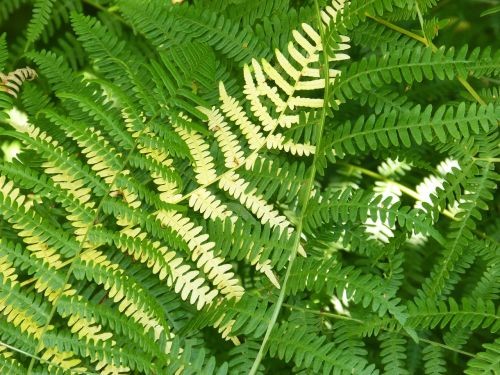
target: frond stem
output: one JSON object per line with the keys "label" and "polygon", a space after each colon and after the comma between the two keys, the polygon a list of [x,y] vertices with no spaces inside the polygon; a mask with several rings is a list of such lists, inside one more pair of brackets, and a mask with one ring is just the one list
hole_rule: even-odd
{"label": "frond stem", "polygon": [[410,31],[400,27],[394,24],[379,17],[371,15],[372,14],[366,13],[365,14],[366,16],[371,19],[381,24],[398,32],[418,41],[426,45],[427,47],[428,43],[427,40],[424,38]]}

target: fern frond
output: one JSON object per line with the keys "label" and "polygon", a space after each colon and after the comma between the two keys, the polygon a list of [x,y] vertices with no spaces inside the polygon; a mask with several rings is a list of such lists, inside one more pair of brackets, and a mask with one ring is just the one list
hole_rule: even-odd
{"label": "fern frond", "polygon": [[118,309],[128,316],[132,317],[138,322],[143,325],[146,331],[153,329],[157,338],[164,331],[169,332],[161,309],[147,293],[132,278],[125,276],[123,270],[120,269],[118,265],[109,261],[104,254],[97,250],[90,249],[81,253],[79,258],[74,262],[74,271],[76,279],[82,279],[85,277],[90,280],[94,280],[98,284],[103,286],[108,292],[108,296],[118,305]]}
{"label": "fern frond", "polygon": [[5,62],[6,64],[8,58],[8,54],[6,38],[6,34],[5,33],[1,35],[0,36],[0,71],[3,71],[5,68]]}
{"label": "fern frond", "polygon": [[489,49],[483,50],[475,49],[469,55],[467,45],[456,52],[453,48],[448,49],[442,48],[434,52],[429,48],[419,46],[412,49],[404,49],[384,54],[380,59],[373,55],[358,62],[351,64],[349,68],[343,71],[332,93],[335,98],[342,100],[351,99],[366,91],[394,82],[404,82],[410,84],[414,82],[422,82],[423,79],[432,80],[436,77],[441,80],[454,78],[458,76],[465,77],[470,74],[478,76],[498,73],[500,66],[495,62],[499,60],[496,54],[492,56]]}
{"label": "fern frond", "polygon": [[[117,334],[122,333],[137,343],[146,350],[151,353],[158,356],[158,349],[153,341],[156,336],[144,335],[144,328],[140,324],[130,320],[115,316],[111,308],[103,305],[92,305],[83,297],[70,290],[66,290],[60,297],[57,308],[57,312],[63,317],[68,318],[68,325],[73,333],[77,333],[80,338],[86,340],[90,339],[100,341],[98,340],[108,339],[112,336],[110,332],[102,332],[100,326],[95,323],[100,323],[110,327]],[[49,268],[47,263],[43,263],[43,261],[23,254],[20,246],[16,246],[8,243],[1,243],[0,247],[3,253],[9,257],[18,268],[31,270],[37,279],[35,287],[42,294],[46,288],[56,290],[60,288],[63,280],[63,275]],[[38,310],[47,310],[42,306],[38,306]],[[59,280],[59,285],[54,283],[54,279]],[[43,316],[44,320],[48,315],[48,311]],[[34,301],[30,301],[32,305]]]}
{"label": "fern frond", "polygon": [[497,372],[500,365],[500,339],[496,339],[493,343],[489,343],[482,345],[486,350],[477,354],[474,359],[472,359],[467,363],[468,367],[464,372],[469,375],[490,374],[494,374]]}
{"label": "fern frond", "polygon": [[[248,340],[244,343],[231,349],[229,353],[230,358],[228,364],[229,368],[236,374],[246,374],[249,372],[256,357],[260,346],[257,342]],[[265,374],[265,367],[261,364],[257,373],[259,375]]]}
{"label": "fern frond", "polygon": [[385,12],[390,12],[404,6],[405,2],[400,0],[391,1],[379,0],[371,0],[367,1],[359,0],[353,0],[349,2],[342,0],[334,0],[332,6],[326,7],[322,17],[331,17],[336,20],[336,23],[345,27],[349,30],[354,29],[361,22],[365,20],[367,14],[383,16]]}
{"label": "fern frond", "polygon": [[41,34],[43,29],[48,22],[55,0],[36,0],[34,5],[33,16],[27,28],[27,32],[26,36],[27,42],[27,46],[31,45],[38,39]]}
{"label": "fern frond", "polygon": [[186,243],[191,253],[191,259],[196,262],[198,267],[202,269],[207,276],[223,294],[227,294],[228,298],[233,298],[240,299],[245,290],[240,286],[238,281],[234,277],[234,273],[230,271],[232,267],[228,264],[224,264],[224,259],[215,256],[213,251],[214,243],[207,241],[208,235],[199,235],[203,228],[194,225],[187,217],[183,217],[181,214],[170,211],[161,211],[157,216],[164,226],[169,227],[179,234],[179,235]]}
{"label": "fern frond", "polygon": [[418,43],[418,40],[411,39],[404,35],[387,28],[379,24],[367,22],[359,24],[353,31],[352,40],[355,45],[365,45],[372,50],[380,49],[381,53],[388,53],[394,50],[417,47]]}
{"label": "fern frond", "polygon": [[306,169],[305,164],[301,162],[290,163],[286,160],[265,156],[267,157],[257,157],[250,168],[246,168],[239,171],[240,175],[250,183],[247,190],[252,191],[254,188],[257,194],[262,195],[265,200],[268,201],[275,196],[277,201],[288,203],[294,199],[297,195],[301,186],[305,179]]}
{"label": "fern frond", "polygon": [[29,81],[35,79],[37,75],[36,71],[28,67],[18,69],[6,74],[0,72],[0,90],[7,93],[16,98],[19,92],[20,88],[25,81]]}
{"label": "fern frond", "polygon": [[487,106],[478,106],[474,103],[469,106],[462,102],[458,108],[441,106],[433,113],[431,105],[424,109],[417,105],[407,112],[392,111],[378,116],[372,115],[366,119],[363,115],[352,125],[350,121],[342,125],[333,134],[329,144],[333,149],[326,154],[332,162],[337,158],[342,158],[347,154],[351,154],[368,149],[375,150],[382,148],[388,148],[392,146],[401,147],[399,146],[409,147],[413,144],[421,145],[424,141],[429,142],[438,141],[445,144],[449,139],[459,140],[464,137],[468,138],[470,134],[486,133],[495,127],[499,109],[491,104]]}
{"label": "fern frond", "polygon": [[365,223],[368,219],[375,220],[387,221],[387,226],[392,227],[397,224],[409,231],[431,235],[442,244],[444,241],[443,237],[432,227],[432,223],[422,210],[405,207],[401,207],[400,201],[396,201],[390,197],[385,198],[381,195],[368,194],[361,191],[354,192],[350,188],[343,191],[333,191],[320,202],[313,199],[310,206],[310,211],[306,217],[306,223],[305,227],[307,231],[312,232],[320,226],[330,222],[342,222],[362,220]]}
{"label": "fern frond", "polygon": [[215,181],[217,177],[214,161],[209,151],[209,145],[197,131],[185,128],[181,126],[175,128],[179,135],[184,141],[188,147],[193,158],[193,168],[195,172],[197,182],[202,185],[208,185]]}
{"label": "fern frond", "polygon": [[449,324],[451,329],[455,327],[465,328],[469,327],[472,331],[479,327],[484,328],[488,328],[494,333],[500,329],[500,311],[496,311],[495,304],[491,301],[464,299],[460,305],[453,299],[449,299],[447,303],[440,301],[438,305],[428,302],[419,301],[416,303],[411,303],[408,307],[409,315],[408,324],[415,327],[430,328],[432,329],[438,326],[442,329]]}
{"label": "fern frond", "polygon": [[206,355],[204,349],[200,349],[196,350],[188,345],[182,348],[180,348],[177,340],[175,340],[172,346],[172,353],[174,358],[171,362],[165,369],[165,373],[201,374],[207,374],[224,375],[228,373],[228,368],[227,363],[225,363],[217,369],[215,358],[210,356],[208,360],[205,359]]}
{"label": "fern frond", "polygon": [[341,371],[342,372],[348,373],[353,371],[360,374],[371,374],[374,370],[374,365],[367,365],[365,361],[347,351],[336,349],[332,343],[325,343],[325,337],[317,336],[307,332],[306,328],[287,323],[283,323],[276,327],[273,331],[269,341],[269,354],[274,357],[275,356],[286,361],[293,360],[297,366],[303,366],[311,369],[316,373],[328,373]]}
{"label": "fern frond", "polygon": [[154,0],[149,0],[144,4],[139,5],[135,2],[127,0],[120,0],[120,9],[125,17],[159,49],[164,50],[187,41],[196,41],[205,43],[237,62],[249,62],[253,56],[264,57],[269,57],[269,49],[253,35],[250,29],[238,30],[237,24],[205,9],[194,9],[186,5],[171,6],[162,1]]}
{"label": "fern frond", "polygon": [[426,298],[433,300],[444,294],[445,295],[450,292],[450,287],[455,283],[449,273],[462,272],[460,264],[460,258],[466,246],[473,237],[472,231],[475,227],[474,220],[482,217],[480,211],[488,208],[486,201],[492,199],[491,190],[496,187],[496,182],[499,178],[498,174],[494,171],[491,162],[485,162],[479,161],[474,169],[474,173],[467,181],[466,187],[468,192],[462,196],[462,203],[458,204],[462,210],[458,215],[459,221],[452,223],[452,230],[449,237],[451,241],[447,245],[443,256],[436,265],[433,270],[430,277],[424,282],[422,290]]}
{"label": "fern frond", "polygon": [[406,339],[391,333],[384,333],[379,336],[379,340],[381,341],[381,361],[384,366],[384,373],[389,374],[409,374],[405,367],[406,357]]}
{"label": "fern frond", "polygon": [[[391,313],[402,325],[405,325],[408,315],[405,308],[399,304],[400,299],[394,297],[394,292],[389,289],[379,278],[356,271],[349,267],[345,268],[334,259],[324,262],[320,262],[313,260],[303,259],[298,259],[291,272],[292,280],[288,287],[287,293],[291,294],[295,294],[306,289],[312,291],[320,292],[324,291],[329,295],[335,294],[340,299],[345,292],[348,299],[352,299],[354,303],[361,303],[365,307],[371,305],[373,311],[376,312],[381,316],[387,312]],[[316,276],[321,274],[321,278]]]}
{"label": "fern frond", "polygon": [[10,374],[17,375],[21,375],[26,373],[26,368],[14,357],[14,353],[0,345],[0,371]]}
{"label": "fern frond", "polygon": [[[64,353],[72,352],[77,353],[83,357],[89,356],[92,361],[96,361],[98,364],[96,369],[105,373],[109,372],[118,374],[132,370],[144,371],[147,374],[154,374],[157,370],[157,366],[149,361],[149,359],[133,348],[114,348],[112,342],[94,341],[83,342],[74,337],[64,333],[55,334],[47,333],[44,337],[44,345],[50,348],[54,348]],[[52,353],[50,353],[45,359],[49,359]]]}
{"label": "fern frond", "polygon": [[445,368],[446,363],[443,357],[443,352],[441,348],[431,345],[427,345],[422,352],[423,356],[422,357],[425,364],[425,374],[429,374],[440,375],[446,373],[446,366]]}
{"label": "fern frond", "polygon": [[160,242],[151,242],[146,239],[146,233],[141,232],[139,228],[124,228],[119,236],[113,232],[100,229],[93,229],[89,235],[89,240],[93,243],[105,243],[114,244],[119,249],[128,253],[141,262],[146,263],[153,273],[157,274],[160,280],[167,279],[167,285],[174,286],[175,293],[180,293],[182,299],[189,300],[191,304],[196,304],[197,308],[200,309],[207,304],[210,304],[217,294],[217,290],[211,290],[206,284],[204,279],[199,276],[199,272],[193,270],[177,255],[175,251],[170,251],[165,247],[160,247]]}

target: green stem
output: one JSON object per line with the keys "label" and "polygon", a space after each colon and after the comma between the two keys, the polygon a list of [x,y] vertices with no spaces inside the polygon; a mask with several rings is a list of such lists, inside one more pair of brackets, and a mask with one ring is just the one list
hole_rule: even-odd
{"label": "green stem", "polygon": [[418,2],[417,0],[414,0],[417,14],[421,28],[422,32],[422,36],[423,35],[426,42],[427,47],[428,46],[430,41],[426,34],[424,26],[424,22],[422,14],[419,7]]}
{"label": "green stem", "polygon": [[386,182],[391,184],[395,186],[399,189],[405,194],[409,196],[418,201],[422,200],[422,197],[415,191],[404,185],[400,183],[390,179],[378,173],[362,167],[355,165],[347,163],[340,163],[341,164],[347,167],[378,180]]}
{"label": "green stem", "polygon": [[385,20],[376,16],[371,15],[367,13],[366,12],[366,16],[383,25],[398,32],[418,41],[426,45],[427,45],[427,40],[424,38],[412,32],[400,27]]}
{"label": "green stem", "polygon": [[[266,351],[266,346],[271,334],[272,330],[275,325],[282,306],[284,301],[287,286],[293,265],[296,257],[304,223],[305,214],[308,206],[309,200],[316,174],[316,165],[319,152],[315,152],[310,170],[310,173],[305,188],[302,192],[300,199],[301,203],[301,208],[297,226],[295,230],[296,234],[283,283],[269,323],[258,353],[254,361],[251,369],[248,375],[255,375]],[[319,150],[321,145],[327,109],[327,99],[329,96],[329,59],[326,51],[323,49],[322,53],[323,63],[323,73],[325,78],[324,102],[319,123],[319,127],[316,139],[316,149]],[[315,0],[315,4],[317,16],[317,20],[322,42],[326,46],[324,35],[324,31],[319,6],[317,0]]]}
{"label": "green stem", "polygon": [[484,161],[492,163],[500,163],[500,158],[484,158],[478,157],[480,158],[472,158],[476,161]]}
{"label": "green stem", "polygon": [[478,103],[482,105],[486,105],[486,103],[479,95],[474,89],[467,81],[465,78],[459,76],[458,79],[459,81],[469,93]]}

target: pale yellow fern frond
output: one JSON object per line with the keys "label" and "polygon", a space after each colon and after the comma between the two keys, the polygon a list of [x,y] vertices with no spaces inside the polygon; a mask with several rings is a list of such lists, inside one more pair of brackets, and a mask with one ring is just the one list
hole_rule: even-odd
{"label": "pale yellow fern frond", "polygon": [[29,81],[35,79],[37,75],[36,71],[28,67],[20,68],[6,74],[0,72],[0,91],[6,92],[10,95],[16,98],[20,90],[20,88],[25,81]]}
{"label": "pale yellow fern frond", "polygon": [[225,166],[228,168],[239,167],[244,162],[244,155],[235,133],[231,131],[231,130],[224,118],[216,107],[214,107],[210,110],[202,107],[198,107],[202,113],[206,115],[208,119],[208,128],[214,133],[225,160]]}
{"label": "pale yellow fern frond", "polygon": [[[138,227],[132,228],[133,227],[125,228],[121,231],[125,237],[117,246],[123,251],[130,253],[140,261],[147,264],[150,269],[162,280],[167,279],[167,286],[174,287],[174,291],[180,295],[182,299],[188,301],[199,309],[212,302],[218,294],[218,290],[210,289],[205,280],[200,274],[199,270],[194,270],[179,257],[175,251],[169,250],[158,242],[152,242],[147,239],[147,234],[143,232]],[[127,244],[131,244],[134,238],[140,238],[140,248],[145,248],[156,249],[163,259],[161,263],[156,259],[149,257],[147,251],[141,251],[141,249],[127,248]],[[163,265],[168,264],[168,268]]]}
{"label": "pale yellow fern frond", "polygon": [[237,220],[237,217],[229,210],[225,204],[208,190],[205,188],[201,187],[194,192],[190,197],[189,202],[189,206],[193,208],[196,211],[201,213],[205,219],[211,218],[213,220],[219,219],[223,221],[227,218],[229,218],[233,221]]}
{"label": "pale yellow fern frond", "polygon": [[191,257],[193,261],[197,263],[197,267],[201,269],[217,288],[223,294],[230,298],[240,299],[244,292],[244,288],[239,285],[239,281],[234,277],[234,273],[229,271],[233,268],[230,264],[226,264],[222,258],[215,256],[213,250],[215,243],[207,241],[209,236],[201,233],[203,228],[196,225],[188,218],[179,213],[163,210],[157,214],[157,218],[166,226],[175,231],[186,243],[191,252]]}
{"label": "pale yellow fern frond", "polygon": [[[100,278],[94,281],[100,284],[108,291],[108,295],[118,306],[119,311],[130,317],[143,326],[146,330],[153,329],[156,338],[159,338],[161,333],[166,329],[152,313],[139,306],[132,300],[128,297],[126,287],[121,283],[113,283],[111,277],[104,279]],[[89,268],[100,269],[102,275],[113,275],[112,277],[116,279],[122,277],[126,279],[128,278],[118,264],[110,262],[103,253],[95,249],[90,249],[81,253],[79,261],[83,263]]]}
{"label": "pale yellow fern frond", "polygon": [[201,135],[194,130],[185,128],[178,124],[175,129],[180,136],[185,142],[189,149],[193,158],[193,168],[195,172],[197,182],[202,185],[211,183],[217,179],[217,175],[213,158],[210,153],[209,148],[209,144],[205,141]]}

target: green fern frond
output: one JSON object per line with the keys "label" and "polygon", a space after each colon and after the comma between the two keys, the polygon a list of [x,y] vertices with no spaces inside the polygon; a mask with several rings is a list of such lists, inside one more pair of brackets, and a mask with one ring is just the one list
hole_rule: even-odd
{"label": "green fern frond", "polygon": [[[352,299],[354,303],[360,303],[365,307],[371,305],[372,309],[381,316],[388,312],[391,314],[404,326],[408,317],[405,307],[399,304],[400,299],[394,297],[394,292],[389,289],[381,279],[371,275],[363,274],[350,268],[345,268],[334,259],[324,262],[304,260],[299,259],[291,273],[293,277],[289,287],[288,293],[293,294],[305,289],[317,292],[324,292],[330,295],[335,294],[340,299],[345,292],[348,299]],[[316,278],[316,273],[321,273],[322,277]],[[347,275],[349,275],[347,283]]]}
{"label": "green fern frond", "polygon": [[136,29],[142,33],[157,47],[161,50],[169,48],[187,41],[196,41],[208,44],[216,50],[237,62],[250,62],[252,57],[269,57],[270,52],[268,48],[255,37],[249,29],[238,31],[237,24],[233,22],[206,10],[200,9],[195,10],[187,6],[165,6],[164,2],[156,0],[149,0],[140,6],[135,2],[127,0],[120,0],[119,6],[124,15]]}
{"label": "green fern frond", "polygon": [[474,169],[474,173],[470,175],[465,187],[467,192],[462,195],[461,203],[458,204],[461,210],[457,215],[458,221],[451,223],[452,230],[449,236],[450,241],[447,246],[442,258],[435,267],[431,275],[426,281],[423,286],[423,291],[425,298],[434,299],[443,294],[449,294],[449,288],[453,282],[445,282],[443,277],[449,278],[451,272],[461,272],[460,261],[460,257],[464,250],[464,246],[474,237],[472,231],[475,227],[474,221],[481,218],[480,210],[484,210],[488,208],[486,202],[493,198],[491,192],[496,186],[496,182],[499,178],[498,174],[494,171],[492,163],[487,161],[477,161]]}
{"label": "green fern frond", "polygon": [[27,41],[27,46],[32,45],[40,36],[44,28],[48,22],[54,5],[54,0],[36,0],[34,5],[33,16],[27,28],[27,33],[26,37]]}
{"label": "green fern frond", "polygon": [[419,104],[406,112],[393,111],[384,113],[378,116],[372,115],[368,118],[360,117],[353,125],[349,122],[342,125],[333,134],[331,144],[332,150],[326,154],[332,160],[339,158],[344,158],[346,154],[353,154],[368,149],[375,150],[381,147],[388,148],[392,146],[400,146],[409,147],[413,144],[421,145],[425,141],[429,143],[436,141],[445,143],[450,139],[460,140],[464,137],[468,138],[470,134],[486,133],[495,126],[498,116],[498,108],[491,104],[487,106],[478,106],[474,103],[467,107],[464,102],[457,108],[440,106],[433,114],[431,105],[422,110]]}
{"label": "green fern frond", "polygon": [[422,357],[425,364],[425,374],[431,374],[438,375],[446,373],[446,362],[443,356],[443,352],[441,348],[431,345],[429,345],[424,348]]}
{"label": "green fern frond", "polygon": [[499,342],[499,338],[492,343],[484,344],[483,346],[486,350],[482,352],[478,353],[476,357],[468,362],[468,367],[465,371],[465,373],[470,375],[481,374],[495,374],[498,370],[500,363],[499,355],[500,351]]}
{"label": "green fern frond", "polygon": [[379,336],[379,340],[381,341],[381,361],[384,367],[384,373],[389,374],[408,374],[407,370],[403,365],[406,359],[405,349],[406,343],[406,339],[400,336],[388,333],[384,333]]}
{"label": "green fern frond", "polygon": [[438,326],[442,329],[449,324],[451,329],[455,327],[465,328],[469,327],[472,331],[478,327],[484,328],[488,328],[493,332],[500,330],[500,315],[492,301],[489,301],[464,299],[460,305],[454,299],[449,299],[447,303],[442,301],[437,305],[430,303],[420,302],[409,304],[408,309],[409,313],[408,324],[415,327],[428,328],[432,329]]}
{"label": "green fern frond", "polygon": [[490,49],[481,50],[477,48],[468,54],[468,47],[464,46],[456,52],[454,48],[447,49],[441,48],[434,52],[431,48],[417,47],[410,49],[400,49],[386,53],[379,58],[375,54],[358,62],[351,64],[349,68],[343,72],[340,79],[332,92],[333,97],[343,100],[351,99],[366,91],[394,82],[410,84],[436,78],[440,80],[453,79],[458,76],[465,77],[469,75],[478,76],[492,74],[498,74],[499,68],[497,52],[493,56]]}
{"label": "green fern frond", "polygon": [[432,235],[437,241],[443,243],[444,239],[439,233],[432,228],[432,224],[421,210],[408,207],[400,207],[400,202],[393,202],[390,197],[382,200],[383,197],[361,191],[354,192],[350,188],[343,191],[333,191],[328,194],[327,198],[323,197],[321,202],[313,199],[310,208],[310,213],[306,217],[306,231],[312,232],[320,226],[330,222],[345,222],[349,221],[354,222],[360,221],[364,222],[368,219],[375,220],[387,221],[387,225],[391,227],[397,224],[409,231],[413,231],[417,233],[428,234]]}
{"label": "green fern frond", "polygon": [[273,357],[277,357],[287,362],[293,360],[297,366],[311,369],[316,373],[323,373],[325,374],[334,372],[341,373],[345,373],[353,371],[360,374],[372,374],[374,371],[374,365],[367,365],[366,361],[346,351],[336,349],[332,343],[325,343],[325,337],[317,336],[308,332],[305,328],[288,323],[284,323],[274,329],[269,341],[269,354]]}
{"label": "green fern frond", "polygon": [[337,14],[336,13],[337,21],[340,25],[344,25],[349,30],[354,29],[358,24],[366,19],[366,15],[369,14],[382,16],[387,12],[391,12],[400,8],[406,3],[399,0],[392,1],[378,0],[370,0],[366,1],[360,0],[353,0],[349,2],[344,0],[334,0],[332,6],[333,7],[326,7],[326,12],[324,13],[335,14],[329,9],[333,8],[342,7],[342,11]]}

